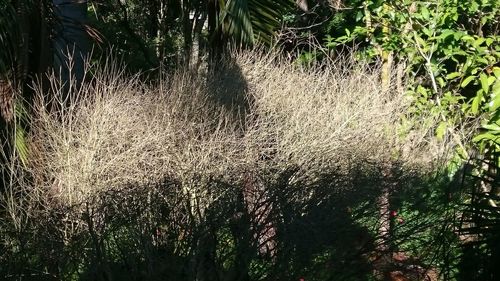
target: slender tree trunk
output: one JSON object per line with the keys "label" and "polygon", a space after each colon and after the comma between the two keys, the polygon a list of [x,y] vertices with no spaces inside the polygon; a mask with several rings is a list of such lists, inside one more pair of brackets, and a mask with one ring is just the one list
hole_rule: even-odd
{"label": "slender tree trunk", "polygon": [[191,17],[192,8],[191,10],[191,4],[189,0],[183,0],[182,15],[183,26],[184,48],[184,58],[183,58],[185,65],[189,65],[191,57],[192,49],[193,37],[192,39],[193,24],[193,20],[189,17]]}
{"label": "slender tree trunk", "polygon": [[[394,55],[392,51],[385,49],[381,46],[378,46],[381,58],[382,58],[381,81],[383,91],[387,91],[390,89],[392,73],[393,61],[393,57]],[[382,19],[382,33],[385,41],[391,40],[389,39],[391,31],[390,23],[386,19]],[[383,8],[387,13],[390,8],[388,4],[383,4]]]}
{"label": "slender tree trunk", "polygon": [[215,62],[220,59],[224,43],[222,33],[218,27],[219,5],[217,0],[208,0],[207,3],[208,18],[209,50],[209,62]]}

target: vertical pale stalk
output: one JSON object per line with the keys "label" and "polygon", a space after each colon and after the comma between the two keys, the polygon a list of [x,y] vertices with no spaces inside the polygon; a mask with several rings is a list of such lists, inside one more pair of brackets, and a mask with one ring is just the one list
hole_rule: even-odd
{"label": "vertical pale stalk", "polygon": [[[392,69],[393,61],[393,52],[386,49],[382,47],[379,47],[379,51],[382,59],[381,78],[382,90],[385,91],[389,90],[391,82]],[[390,38],[390,32],[391,34],[390,24],[387,19],[383,18],[382,21],[382,26],[383,40],[387,42]],[[390,6],[384,3],[383,6],[383,13],[386,14],[389,12]]]}

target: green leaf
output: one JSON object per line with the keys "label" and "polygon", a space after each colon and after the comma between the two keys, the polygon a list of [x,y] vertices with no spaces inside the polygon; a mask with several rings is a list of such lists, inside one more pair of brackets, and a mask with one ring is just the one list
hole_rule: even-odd
{"label": "green leaf", "polygon": [[446,77],[447,80],[450,80],[455,78],[461,76],[461,73],[459,72],[453,72],[449,74]]}
{"label": "green leaf", "polygon": [[476,67],[471,70],[470,71],[471,74],[475,75],[480,71],[482,71],[482,68],[480,67]]}
{"label": "green leaf", "polygon": [[435,132],[438,140],[443,140],[444,136],[446,132],[447,127],[447,123],[443,121],[438,125]]}
{"label": "green leaf", "polygon": [[360,11],[358,11],[356,15],[356,22],[359,22],[362,18],[363,20],[364,14]]}
{"label": "green leaf", "polygon": [[482,89],[482,91],[485,93],[483,94],[488,94],[489,90],[488,77],[485,73],[481,73],[480,76],[480,82]]}
{"label": "green leaf", "polygon": [[491,112],[495,112],[500,106],[500,79],[497,79],[492,88],[491,95],[491,99],[492,99],[489,103],[489,111]]}
{"label": "green leaf", "polygon": [[421,15],[424,20],[428,20],[430,17],[430,13],[428,9],[426,8],[428,7],[423,6],[421,10]]}
{"label": "green leaf", "polygon": [[469,35],[465,35],[460,38],[462,41],[467,41],[472,42],[474,41],[474,37],[473,37]]}
{"label": "green leaf", "polygon": [[491,92],[493,97],[500,97],[500,78],[497,78],[493,85],[492,90]]}
{"label": "green leaf", "polygon": [[490,133],[499,134],[500,132],[500,126],[497,124],[493,124],[495,123],[491,124],[483,125],[483,128],[488,130]]}
{"label": "green leaf", "polygon": [[497,79],[496,77],[492,76],[488,76],[487,82],[489,87],[490,86],[494,84],[494,83]]}
{"label": "green leaf", "polygon": [[415,31],[414,36],[417,43],[418,44],[420,45],[422,49],[427,49],[427,44]]}
{"label": "green leaf", "polygon": [[475,142],[486,141],[484,140],[494,141],[498,140],[500,136],[497,135],[490,132],[484,132],[486,133],[482,133],[473,138],[473,141]]}
{"label": "green leaf", "polygon": [[471,109],[471,113],[475,115],[478,113],[480,104],[481,104],[483,97],[483,92],[484,91],[480,90],[476,93],[478,94],[473,98],[472,103]]}
{"label": "green leaf", "polygon": [[478,47],[485,42],[486,39],[482,37],[477,38],[476,41],[475,39],[473,43],[474,47],[478,48],[476,47]]}
{"label": "green leaf", "polygon": [[500,79],[500,67],[493,67],[492,71],[494,75],[497,79]]}
{"label": "green leaf", "polygon": [[466,78],[462,81],[461,86],[463,88],[464,88],[472,81],[477,77],[475,76],[470,76]]}
{"label": "green leaf", "polygon": [[436,78],[436,80],[440,87],[442,88],[446,86],[446,82],[445,79],[441,78],[443,77],[440,77]]}
{"label": "green leaf", "polygon": [[441,31],[441,33],[438,38],[442,40],[447,38],[448,37],[452,35],[455,35],[455,31],[449,29],[445,29]]}

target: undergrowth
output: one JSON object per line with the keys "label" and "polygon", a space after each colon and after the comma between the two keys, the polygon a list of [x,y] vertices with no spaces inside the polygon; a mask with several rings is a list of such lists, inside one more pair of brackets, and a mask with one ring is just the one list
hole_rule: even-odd
{"label": "undergrowth", "polygon": [[[28,278],[51,280],[299,280],[366,280],[394,270],[394,261],[381,263],[389,251],[395,254],[401,249],[423,270],[413,274],[421,277],[431,271],[439,275],[444,260],[429,254],[429,246],[439,242],[444,232],[436,233],[431,227],[447,217],[439,215],[418,221],[419,215],[439,209],[428,205],[440,200],[446,180],[435,180],[439,173],[432,173],[453,144],[432,140],[423,120],[406,116],[413,126],[402,127],[400,121],[409,105],[403,94],[393,89],[382,90],[379,66],[361,64],[346,57],[325,65],[302,68],[272,54],[245,52],[201,70],[179,70],[152,82],[143,81],[140,75],[126,75],[113,61],[87,72],[87,83],[62,85],[52,76],[48,93],[40,89],[27,126],[28,162],[23,164],[15,154],[3,165],[3,183],[1,216],[2,248],[0,275],[9,280]],[[391,237],[381,230],[385,219],[395,222],[396,217],[386,212],[402,209],[412,221],[391,230]]]}

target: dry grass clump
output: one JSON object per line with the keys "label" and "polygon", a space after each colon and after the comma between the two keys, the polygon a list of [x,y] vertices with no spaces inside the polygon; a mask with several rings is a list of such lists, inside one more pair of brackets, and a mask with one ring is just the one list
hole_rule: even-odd
{"label": "dry grass clump", "polygon": [[[424,206],[437,206],[424,190],[427,177],[420,177],[429,169],[421,165],[432,164],[447,143],[436,143],[425,128],[421,131],[417,125],[427,123],[411,117],[401,126],[400,117],[408,111],[403,93],[381,89],[380,70],[376,65],[364,65],[347,58],[331,64],[302,68],[275,55],[254,52],[234,53],[232,58],[201,71],[181,70],[152,82],[141,77],[126,75],[115,63],[102,64],[81,87],[73,82],[63,86],[53,76],[49,91],[39,90],[27,127],[28,162],[12,155],[9,164],[1,167],[5,191],[0,193],[0,231],[3,237],[0,248],[7,250],[0,257],[7,269],[30,268],[30,263],[57,276],[80,276],[92,280],[121,280],[122,272],[132,279],[153,280],[169,276],[174,280],[201,280],[214,272],[232,280],[248,274],[254,260],[256,266],[265,265],[260,279],[284,280],[304,276],[302,265],[310,267],[314,258],[332,256],[332,260],[325,260],[321,268],[345,270],[351,267],[347,261],[367,262],[385,235],[385,225],[393,206],[391,197],[414,205],[418,219],[418,225],[427,233],[429,220],[420,220]],[[413,224],[403,224],[395,233],[409,242],[420,234]],[[352,267],[356,272],[360,268],[356,263]]]}
{"label": "dry grass clump", "polygon": [[[304,69],[271,55],[256,58],[256,52],[237,54],[234,61],[224,63],[227,67],[216,67],[207,75],[194,74],[189,71],[181,71],[160,82],[149,84],[140,80],[139,76],[128,77],[112,66],[107,65],[80,88],[70,84],[68,99],[63,99],[65,88],[54,80],[49,95],[54,99],[40,98],[36,104],[29,137],[31,153],[27,170],[33,177],[32,185],[54,201],[67,206],[80,204],[101,191],[128,188],[146,188],[167,179],[181,184],[186,196],[206,206],[217,197],[204,184],[214,179],[230,183],[239,183],[249,173],[256,174],[296,167],[308,174],[320,174],[325,169],[340,167],[354,159],[383,160],[399,155],[406,144],[397,138],[398,119],[405,109],[402,94],[383,90],[379,81],[379,69],[345,60],[338,66],[333,64],[311,69]],[[40,97],[48,95],[40,92]]]}
{"label": "dry grass clump", "polygon": [[98,73],[92,81],[73,93],[84,97],[73,103],[61,106],[63,102],[57,97],[63,94],[59,91],[54,91],[55,99],[48,103],[39,102],[35,109],[36,114],[32,120],[31,139],[33,155],[29,164],[30,173],[36,177],[34,184],[44,189],[50,196],[67,205],[80,204],[90,196],[106,190],[120,189],[131,186],[139,188],[156,184],[167,178],[186,183],[197,174],[208,176],[225,176],[223,171],[234,165],[238,158],[234,156],[238,144],[222,113],[218,113],[201,94],[199,78],[176,75],[170,88],[154,89],[139,80],[138,77],[110,76],[106,73]]}
{"label": "dry grass clump", "polygon": [[[368,65],[354,62],[348,58],[343,58],[334,63],[305,69],[271,56],[256,60],[252,54],[244,53],[239,56],[237,60],[248,83],[252,104],[246,137],[250,139],[249,144],[257,139],[266,143],[258,145],[261,149],[267,147],[279,165],[305,167],[311,166],[321,170],[330,167],[341,166],[353,159],[365,159],[375,161],[385,161],[413,150],[405,140],[398,137],[399,131],[399,120],[407,107],[403,94],[391,90],[386,92],[379,81],[380,69],[377,65]],[[409,159],[416,160],[416,155],[407,155]]]}

